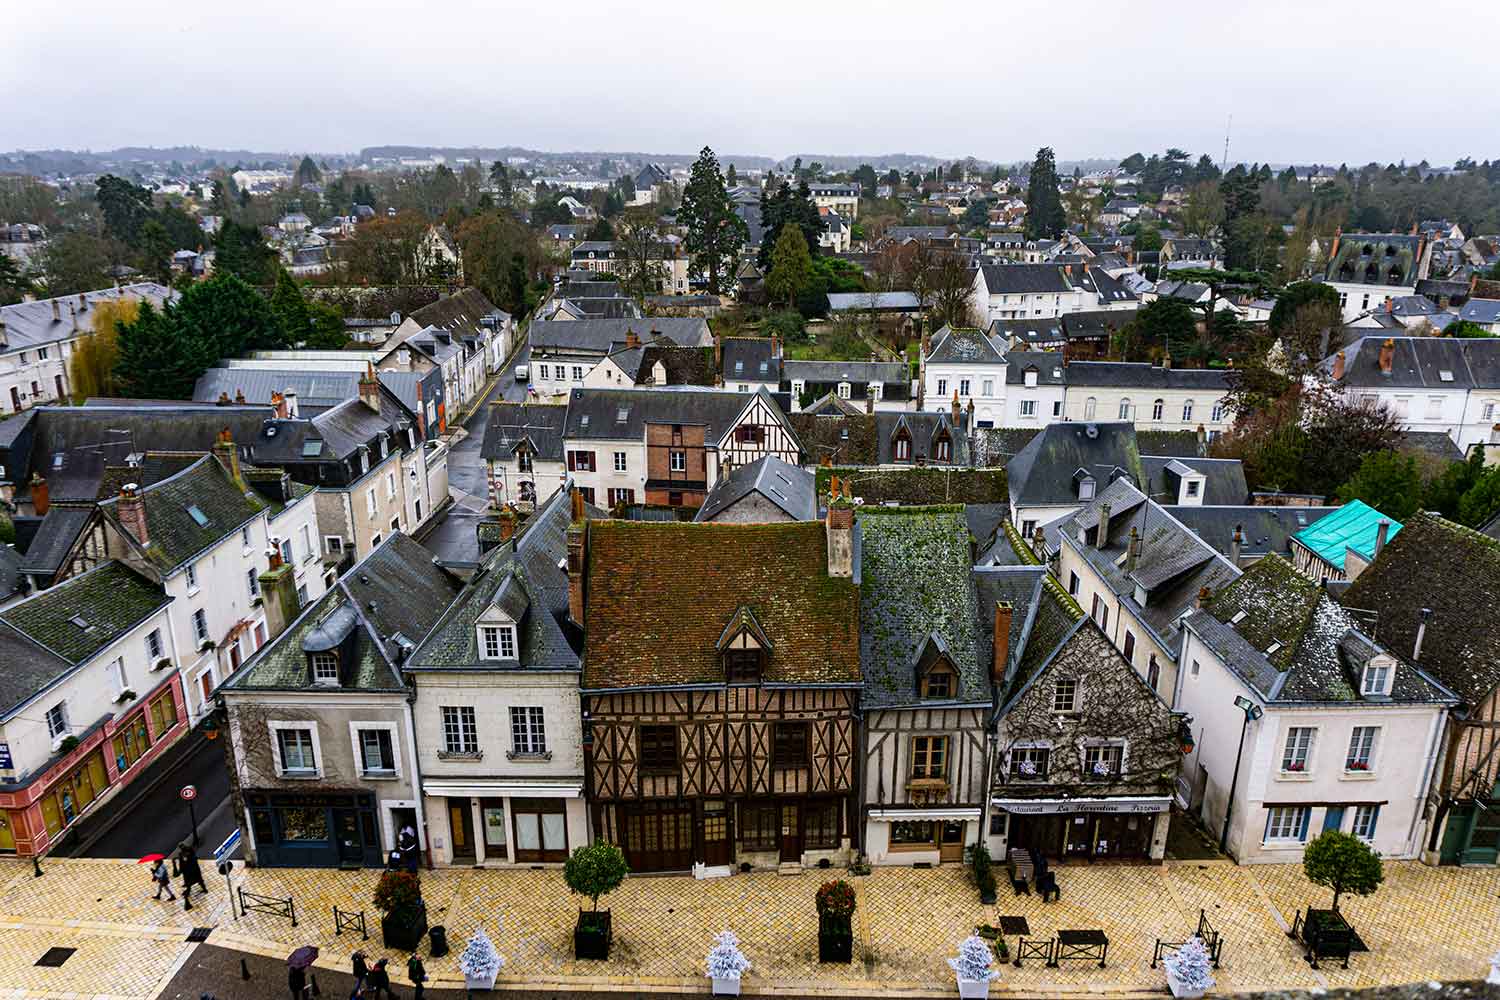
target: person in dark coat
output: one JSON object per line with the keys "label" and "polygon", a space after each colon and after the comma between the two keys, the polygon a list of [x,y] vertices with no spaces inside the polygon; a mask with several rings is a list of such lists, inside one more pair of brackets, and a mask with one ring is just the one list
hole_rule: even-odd
{"label": "person in dark coat", "polygon": [[372,998],[388,997],[394,1000],[395,995],[391,988],[389,974],[387,968],[388,960],[382,956],[369,971],[368,984],[368,995]]}
{"label": "person in dark coat", "polygon": [[201,894],[206,894],[207,887],[198,859],[194,850],[191,846],[184,846],[180,853],[179,860],[179,867],[183,881],[183,894],[185,899],[189,896],[193,887],[197,886]]}
{"label": "person in dark coat", "polygon": [[306,1000],[305,995],[307,984],[307,979],[305,969],[298,967],[290,967],[289,972],[288,983],[292,1000]]}
{"label": "person in dark coat", "polygon": [[363,952],[357,950],[352,957],[352,973],[356,981],[357,985],[362,987],[366,981],[369,972],[366,962],[366,957]]}
{"label": "person in dark coat", "polygon": [[413,954],[408,961],[407,972],[409,980],[414,984],[414,1000],[423,1000],[424,990],[424,984],[427,978],[424,965],[419,955]]}
{"label": "person in dark coat", "polygon": [[398,835],[397,847],[408,871],[417,875],[420,856],[418,841],[415,830],[408,824],[402,828]]}

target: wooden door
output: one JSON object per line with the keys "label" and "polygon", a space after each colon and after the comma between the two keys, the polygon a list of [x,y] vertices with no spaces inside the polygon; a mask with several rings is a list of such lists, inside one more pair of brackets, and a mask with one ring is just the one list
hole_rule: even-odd
{"label": "wooden door", "polygon": [[800,863],[802,851],[802,841],[799,804],[794,803],[784,803],[781,807],[781,842],[780,861]]}
{"label": "wooden door", "polygon": [[629,807],[624,814],[625,845],[624,849],[631,871],[689,871],[694,860],[693,838],[694,830],[692,805],[688,803],[672,802],[648,802]]}
{"label": "wooden door", "polygon": [[724,804],[720,802],[713,808],[705,807],[701,827],[704,863],[710,866],[729,865],[732,858],[732,842],[730,834],[728,812]]}
{"label": "wooden door", "polygon": [[961,862],[963,857],[965,823],[961,821],[948,821],[940,824],[940,862],[946,863],[953,862]]}
{"label": "wooden door", "polygon": [[472,861],[476,858],[472,815],[470,801],[466,798],[449,798],[448,803],[450,834],[452,842],[452,856],[455,861],[465,860]]}

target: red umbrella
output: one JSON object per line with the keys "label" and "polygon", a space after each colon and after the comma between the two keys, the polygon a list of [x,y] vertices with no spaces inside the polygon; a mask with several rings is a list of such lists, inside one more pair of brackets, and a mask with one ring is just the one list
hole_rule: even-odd
{"label": "red umbrella", "polygon": [[138,860],[138,864],[151,863],[158,861],[165,860],[165,855],[158,853],[153,853],[143,856]]}

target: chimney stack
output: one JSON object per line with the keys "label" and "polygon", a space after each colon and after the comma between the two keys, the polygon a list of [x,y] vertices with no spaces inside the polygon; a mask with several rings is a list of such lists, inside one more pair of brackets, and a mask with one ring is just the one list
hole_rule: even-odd
{"label": "chimney stack", "polygon": [[514,508],[508,504],[499,511],[499,529],[500,539],[502,543],[510,540],[515,535],[518,518]]}
{"label": "chimney stack", "polygon": [[52,318],[54,323],[61,323],[60,308],[60,300],[56,298],[51,300]]}
{"label": "chimney stack", "polygon": [[362,402],[373,411],[379,413],[380,384],[374,372],[373,364],[367,363],[367,371],[361,378],[359,382],[359,396]]}
{"label": "chimney stack", "polygon": [[34,514],[39,517],[45,516],[50,506],[49,489],[46,479],[38,473],[34,473],[30,482],[30,493]]}
{"label": "chimney stack", "polygon": [[290,386],[283,392],[283,397],[285,401],[287,416],[292,419],[296,419],[300,416],[298,404],[298,394]]}
{"label": "chimney stack", "polygon": [[957,389],[955,388],[951,402],[951,415],[952,423],[956,426],[960,423],[961,406]]}
{"label": "chimney stack", "polygon": [[1194,602],[1195,609],[1201,609],[1211,600],[1212,594],[1210,587],[1205,586],[1200,588]]}
{"label": "chimney stack", "polygon": [[1244,537],[1242,525],[1237,524],[1232,535],[1230,550],[1230,561],[1236,568],[1240,567],[1243,547]]}
{"label": "chimney stack", "polygon": [[146,513],[139,486],[133,482],[122,486],[117,505],[118,519],[127,532],[143,546],[150,543]]}
{"label": "chimney stack", "polygon": [[578,487],[571,487],[570,500],[572,520],[566,532],[568,578],[569,588],[569,618],[581,628],[584,624],[585,606],[586,538],[587,529],[583,497]]}
{"label": "chimney stack", "polygon": [[1388,376],[1392,375],[1395,349],[1394,338],[1387,338],[1382,344],[1379,355],[1379,366],[1382,375]]}
{"label": "chimney stack", "polygon": [[1433,613],[1432,609],[1424,607],[1421,611],[1421,617],[1413,649],[1412,662],[1419,663],[1426,630]]}
{"label": "chimney stack", "polygon": [[713,341],[713,348],[714,350],[713,361],[714,372],[722,373],[722,336],[719,334],[714,334]]}
{"label": "chimney stack", "polygon": [[1161,366],[1163,370],[1171,370],[1171,357],[1168,350],[1164,349],[1161,361]]}
{"label": "chimney stack", "polygon": [[1007,601],[996,602],[994,613],[994,625],[992,671],[992,679],[997,683],[1003,682],[1007,673],[1010,648],[1010,633],[1013,617],[1013,605]]}
{"label": "chimney stack", "polygon": [[779,359],[781,355],[780,343],[778,334],[772,334],[771,339],[771,355],[773,360]]}
{"label": "chimney stack", "polygon": [[853,567],[853,533],[854,511],[848,499],[833,495],[830,499],[825,522],[827,565],[828,575],[833,578],[851,579]]}
{"label": "chimney stack", "polygon": [[230,404],[230,399],[227,392],[221,392],[216,402],[216,406],[226,406]]}
{"label": "chimney stack", "polygon": [[1096,538],[1096,548],[1103,549],[1108,545],[1111,509],[1110,503],[1105,503],[1100,506]]}
{"label": "chimney stack", "polygon": [[640,339],[633,329],[627,329],[626,333],[625,342],[626,348],[636,348],[640,346]]}
{"label": "chimney stack", "polygon": [[213,449],[216,456],[235,486],[243,492],[248,492],[248,487],[242,475],[237,448],[227,426],[218,433]]}
{"label": "chimney stack", "polygon": [[1378,523],[1373,556],[1377,559],[1387,542],[1391,525],[1391,521],[1386,518],[1382,518]]}
{"label": "chimney stack", "polygon": [[246,400],[242,390],[237,388],[234,401],[237,404],[245,404]]}
{"label": "chimney stack", "polygon": [[277,419],[287,419],[287,410],[284,396],[281,393],[273,391],[270,398],[271,403]]}
{"label": "chimney stack", "polygon": [[1126,560],[1124,566],[1124,570],[1127,575],[1133,573],[1137,566],[1141,547],[1141,537],[1137,528],[1132,525],[1127,545]]}
{"label": "chimney stack", "polygon": [[1341,350],[1335,356],[1332,369],[1332,376],[1335,381],[1339,381],[1343,379],[1345,373],[1346,357],[1345,351]]}

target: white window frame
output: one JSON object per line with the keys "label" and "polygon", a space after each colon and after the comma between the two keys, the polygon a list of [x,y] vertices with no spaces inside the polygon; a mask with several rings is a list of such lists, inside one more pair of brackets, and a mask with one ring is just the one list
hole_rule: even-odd
{"label": "white window frame", "polygon": [[1193,418],[1194,404],[1193,400],[1186,400],[1183,405],[1183,412],[1182,421],[1185,423],[1191,422]]}
{"label": "white window frame", "polygon": [[70,731],[70,726],[68,717],[67,700],[62,699],[45,711],[45,720],[50,738],[54,746],[68,735]]}
{"label": "white window frame", "polygon": [[936,378],[935,394],[940,397],[946,398],[947,378]]}
{"label": "white window frame", "polygon": [[190,562],[185,565],[184,569],[188,595],[190,596],[198,592],[199,588],[199,582],[194,562]]}
{"label": "white window frame", "polygon": [[1030,418],[1034,419],[1036,416],[1036,400],[1024,399],[1020,401],[1020,408],[1019,415],[1023,418]]}
{"label": "white window frame", "polygon": [[669,450],[669,470],[673,472],[685,472],[685,463],[686,454],[685,450]]}
{"label": "white window frame", "polygon": [[[1090,739],[1079,742],[1079,759],[1081,763],[1081,775],[1084,781],[1105,780],[1111,777],[1121,777],[1125,773],[1127,741],[1120,739]],[[1119,760],[1119,769],[1114,775],[1096,774],[1089,760],[1091,753],[1118,750]],[[1103,754],[1104,758],[1110,754]]]}
{"label": "white window frame", "polygon": [[258,572],[253,566],[246,571],[246,579],[248,594],[251,601],[260,595],[258,580]]}
{"label": "white window frame", "polygon": [[837,396],[841,399],[850,399],[852,394],[852,387],[850,383],[846,381],[842,381],[837,384]]}
{"label": "white window frame", "polygon": [[[1376,754],[1380,740],[1381,726],[1356,726],[1352,728],[1344,766],[1346,773],[1374,773]],[[1361,763],[1362,767],[1352,766]]]}
{"label": "white window frame", "polygon": [[[348,723],[354,768],[356,774],[365,779],[383,780],[400,779],[402,775],[402,754],[399,742],[399,728],[397,723],[392,722],[368,720],[353,720]],[[393,768],[389,771],[369,771],[364,767],[363,747],[361,734],[366,731],[381,731],[389,732]]]}
{"label": "white window frame", "polygon": [[397,481],[395,471],[387,471],[386,479],[387,493],[386,491],[387,499],[393,499],[396,497]]}
{"label": "white window frame", "polygon": [[1373,660],[1364,667],[1361,677],[1361,693],[1366,696],[1389,696],[1393,679],[1394,666],[1384,661],[1378,663]]}
{"label": "white window frame", "polygon": [[1132,419],[1131,415],[1132,414],[1130,397],[1125,397],[1120,400],[1118,411],[1118,419],[1121,421],[1128,421]]}
{"label": "white window frame", "polygon": [[613,463],[614,471],[619,472],[628,472],[628,462],[627,453],[623,451],[613,451]]}
{"label": "white window frame", "polygon": [[1164,410],[1164,399],[1158,398],[1153,401],[1152,412],[1152,421],[1159,422],[1163,420]]}
{"label": "white window frame", "polygon": [[377,517],[377,505],[376,488],[372,486],[366,490],[367,513],[368,519],[373,520]]}
{"label": "white window frame", "polygon": [[1363,804],[1355,807],[1350,831],[1352,835],[1368,843],[1373,841],[1378,825],[1380,806],[1376,804]]}
{"label": "white window frame", "polygon": [[[498,622],[481,622],[477,628],[478,649],[480,659],[486,661],[514,661],[518,659],[518,639],[516,626],[510,623]],[[493,633],[493,653],[491,653],[491,633]]]}
{"label": "white window frame", "polygon": [[1283,743],[1279,767],[1282,774],[1310,774],[1313,766],[1318,733],[1318,726],[1292,726],[1287,728]]}
{"label": "white window frame", "polygon": [[324,545],[327,554],[334,556],[342,556],[344,549],[344,540],[342,536],[338,535],[323,535]]}
{"label": "white window frame", "polygon": [[[473,706],[458,706],[444,705],[439,707],[439,719],[442,738],[442,752],[451,755],[477,755],[480,751],[477,724],[477,712]],[[449,745],[449,712],[453,713],[454,725],[457,736],[457,744]],[[470,731],[466,734],[472,739],[472,746],[465,746],[465,727]]]}
{"label": "white window frame", "polygon": [[[316,721],[304,720],[268,720],[267,725],[270,733],[274,772],[278,777],[294,779],[314,779],[323,777],[322,756],[319,733],[319,727]],[[283,765],[282,747],[279,733],[284,730],[289,731],[306,731],[311,733],[314,767],[310,770],[304,769],[288,770]]]}
{"label": "white window frame", "polygon": [[512,755],[516,756],[529,757],[542,756],[549,752],[547,746],[544,708],[540,706],[511,706],[508,712],[511,730]]}
{"label": "white window frame", "polygon": [[200,644],[211,640],[207,619],[206,610],[200,607],[193,612],[190,619],[194,633],[195,642]]}
{"label": "white window frame", "polygon": [[160,629],[153,629],[145,636],[145,647],[149,663],[147,667],[154,667],[156,661],[164,657],[164,648]]}
{"label": "white window frame", "polygon": [[[313,685],[333,687],[340,686],[339,659],[337,652],[325,651],[309,653],[310,666]],[[328,666],[326,658],[331,658],[333,670],[332,676],[323,675],[320,668]]]}
{"label": "white window frame", "polygon": [[299,526],[299,532],[301,536],[302,546],[305,553],[302,561],[310,561],[316,556],[316,550],[311,539],[311,526],[305,523]]}
{"label": "white window frame", "polygon": [[959,381],[959,394],[961,398],[966,398],[970,396],[971,382],[970,378],[961,378]]}
{"label": "white window frame", "polygon": [[1278,806],[1269,808],[1265,830],[1264,841],[1269,844],[1296,844],[1304,843],[1310,819],[1308,806]]}
{"label": "white window frame", "polygon": [[[1055,714],[1069,714],[1076,713],[1080,702],[1081,686],[1077,678],[1069,677],[1059,677],[1054,679],[1051,697],[1051,711]],[[1071,685],[1069,698],[1066,707],[1060,707],[1062,702],[1061,696],[1064,683]]]}

